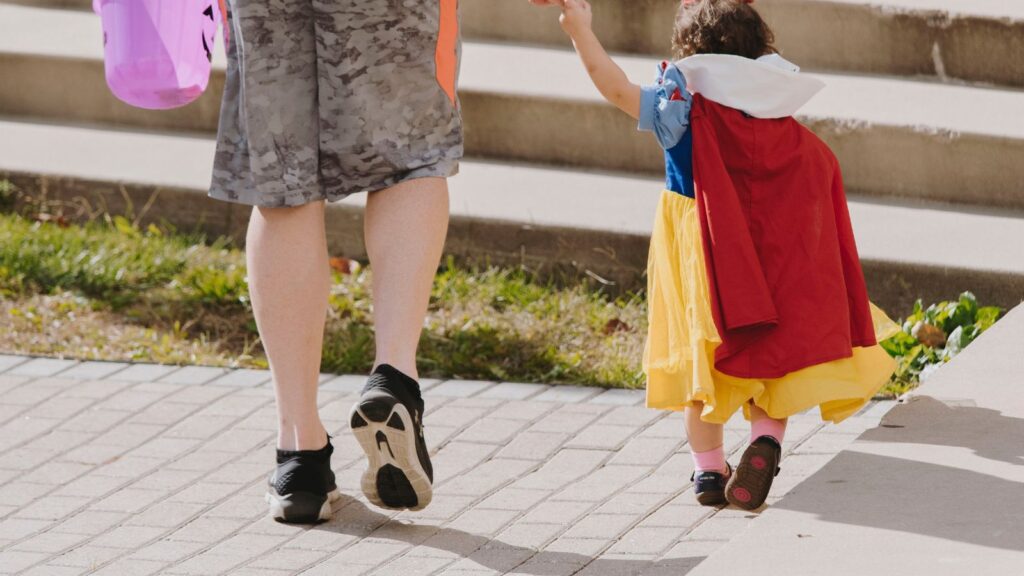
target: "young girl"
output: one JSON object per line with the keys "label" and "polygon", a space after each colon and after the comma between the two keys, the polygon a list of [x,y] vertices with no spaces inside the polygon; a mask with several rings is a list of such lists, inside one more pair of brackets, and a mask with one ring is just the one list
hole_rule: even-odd
{"label": "young girl", "polygon": [[[693,458],[696,499],[703,505],[733,504],[748,510],[763,505],[777,471],[788,417],[818,405],[824,421],[838,422],[856,412],[883,385],[895,364],[876,343],[897,327],[868,301],[846,205],[838,163],[828,147],[790,116],[824,86],[819,80],[798,74],[798,68],[781,58],[772,47],[773,34],[754,8],[740,0],[683,0],[676,20],[673,42],[677,63],[661,62],[654,86],[634,86],[610,59],[591,30],[591,9],[586,0],[558,0],[563,10],[561,20],[594,83],[607,100],[639,121],[639,129],[653,132],[665,152],[667,182],[658,207],[649,256],[649,332],[644,360],[649,408],[683,410]],[[722,426],[740,407],[751,424],[751,440],[735,470],[725,461]]]}

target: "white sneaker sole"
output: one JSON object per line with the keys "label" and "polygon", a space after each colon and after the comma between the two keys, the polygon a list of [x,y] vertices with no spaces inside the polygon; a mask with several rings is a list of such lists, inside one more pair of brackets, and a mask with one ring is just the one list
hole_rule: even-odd
{"label": "white sneaker sole", "polygon": [[265,495],[265,499],[269,505],[269,515],[275,520],[288,523],[309,523],[329,520],[332,514],[332,503],[341,498],[340,489],[336,488],[327,494],[327,499],[321,506],[318,512],[315,520],[309,518],[300,512],[297,514],[301,517],[296,518],[296,513],[293,509],[295,505],[287,501],[292,495],[279,496],[272,491],[268,491]]}
{"label": "white sneaker sole", "polygon": [[376,421],[367,416],[358,403],[353,408],[350,419],[350,423],[354,435],[367,456],[368,466],[361,479],[362,491],[370,502],[379,507],[389,509],[418,511],[430,504],[432,497],[432,484],[420,462],[416,448],[415,427],[408,410],[400,403],[395,403],[387,417],[382,421]]}

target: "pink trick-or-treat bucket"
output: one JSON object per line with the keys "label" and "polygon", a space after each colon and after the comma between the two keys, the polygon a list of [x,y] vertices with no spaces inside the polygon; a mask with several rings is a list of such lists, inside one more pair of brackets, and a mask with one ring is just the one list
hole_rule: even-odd
{"label": "pink trick-or-treat bucket", "polygon": [[114,95],[130,105],[147,109],[167,109],[183,106],[197,99],[205,91],[209,80],[216,30],[221,21],[223,4],[215,0],[94,0],[93,8],[101,17],[104,36],[106,81]]}

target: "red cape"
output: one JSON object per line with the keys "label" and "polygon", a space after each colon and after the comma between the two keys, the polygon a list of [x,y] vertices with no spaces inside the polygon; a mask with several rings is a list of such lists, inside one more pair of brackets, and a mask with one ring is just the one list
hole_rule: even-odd
{"label": "red cape", "polygon": [[691,118],[695,186],[714,319],[723,343],[716,350],[715,366],[721,372],[743,378],[777,378],[806,367],[852,356],[852,348],[876,344],[866,288],[853,235],[838,162],[826,144],[792,118],[757,119],[699,96],[694,96]]}

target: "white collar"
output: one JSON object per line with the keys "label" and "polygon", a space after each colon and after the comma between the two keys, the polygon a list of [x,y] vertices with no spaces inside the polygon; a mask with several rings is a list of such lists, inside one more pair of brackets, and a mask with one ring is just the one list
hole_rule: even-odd
{"label": "white collar", "polygon": [[675,63],[686,79],[689,90],[719,104],[741,110],[757,118],[781,118],[793,115],[826,85],[821,80],[799,73],[799,67],[776,54],[765,55],[755,60],[739,56],[720,54],[699,54],[682,59]]}

